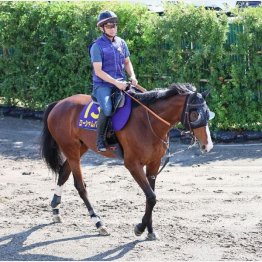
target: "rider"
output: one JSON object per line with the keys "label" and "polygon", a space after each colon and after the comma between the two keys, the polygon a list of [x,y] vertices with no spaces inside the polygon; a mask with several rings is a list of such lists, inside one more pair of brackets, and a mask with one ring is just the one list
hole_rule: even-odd
{"label": "rider", "polygon": [[99,14],[97,24],[102,32],[102,36],[95,40],[89,47],[92,65],[93,65],[93,94],[99,104],[101,109],[99,118],[97,122],[97,151],[106,151],[105,139],[107,126],[109,118],[112,114],[112,104],[111,97],[114,87],[116,87],[121,90],[125,90],[127,86],[125,79],[125,70],[130,77],[131,84],[135,86],[137,85],[137,81],[130,58],[129,59],[130,54],[126,43],[124,40],[117,36],[117,25],[118,19],[116,14],[111,11],[104,11]]}

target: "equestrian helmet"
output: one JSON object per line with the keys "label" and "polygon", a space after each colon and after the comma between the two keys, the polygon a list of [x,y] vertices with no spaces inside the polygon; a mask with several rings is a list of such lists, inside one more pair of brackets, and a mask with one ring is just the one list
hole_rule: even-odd
{"label": "equestrian helmet", "polygon": [[114,12],[106,10],[106,11],[101,12],[98,16],[97,25],[98,27],[102,26],[107,23],[117,23],[118,20],[117,16]]}

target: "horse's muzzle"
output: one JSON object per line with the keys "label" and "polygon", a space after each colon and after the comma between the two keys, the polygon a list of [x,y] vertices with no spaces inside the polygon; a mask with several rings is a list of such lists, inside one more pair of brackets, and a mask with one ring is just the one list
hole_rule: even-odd
{"label": "horse's muzzle", "polygon": [[213,143],[212,142],[206,145],[202,145],[201,147],[201,151],[205,153],[208,153],[213,147]]}

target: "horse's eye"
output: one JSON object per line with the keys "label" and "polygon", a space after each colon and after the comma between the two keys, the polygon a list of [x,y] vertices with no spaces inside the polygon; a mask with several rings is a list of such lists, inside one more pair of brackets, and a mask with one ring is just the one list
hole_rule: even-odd
{"label": "horse's eye", "polygon": [[193,122],[197,120],[199,116],[199,113],[196,111],[191,111],[189,117],[190,122]]}

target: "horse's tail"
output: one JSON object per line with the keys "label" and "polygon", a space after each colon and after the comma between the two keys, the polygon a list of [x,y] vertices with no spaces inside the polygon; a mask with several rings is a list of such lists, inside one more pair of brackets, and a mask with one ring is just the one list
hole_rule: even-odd
{"label": "horse's tail", "polygon": [[54,107],[57,103],[58,102],[54,102],[50,104],[49,104],[44,113],[43,120],[43,127],[41,139],[41,154],[49,169],[50,168],[54,173],[58,174],[61,167],[63,163],[63,159],[58,145],[52,136],[48,128],[47,120],[49,115],[49,114]]}

